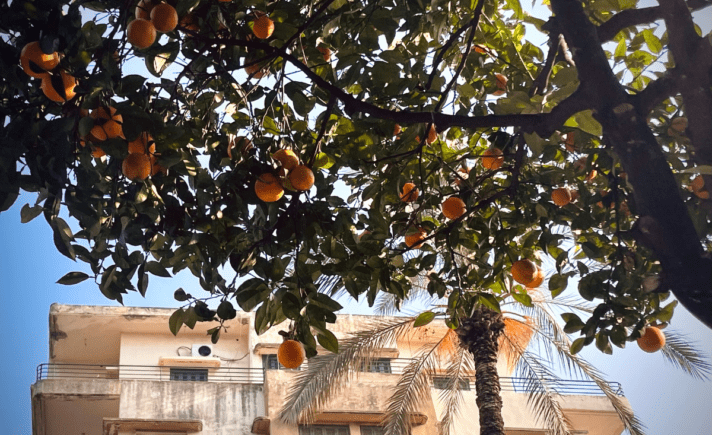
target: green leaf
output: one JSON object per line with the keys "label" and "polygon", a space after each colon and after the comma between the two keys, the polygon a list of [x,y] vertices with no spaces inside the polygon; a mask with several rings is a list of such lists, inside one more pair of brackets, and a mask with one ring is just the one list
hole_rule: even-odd
{"label": "green leaf", "polygon": [[184,322],[184,318],[186,313],[181,307],[170,316],[169,321],[169,329],[174,336],[176,336],[181,328]]}
{"label": "green leaf", "polygon": [[322,330],[317,336],[317,340],[320,345],[329,351],[336,354],[339,350],[338,340],[334,334],[330,331],[326,330]]}
{"label": "green leaf", "polygon": [[565,313],[561,315],[566,323],[564,327],[564,332],[571,334],[579,331],[584,328],[585,324],[576,314],[572,313]]}
{"label": "green leaf", "polygon": [[422,313],[417,316],[414,322],[413,327],[419,327],[424,326],[432,322],[435,317],[435,313],[434,313],[430,311],[427,311]]}
{"label": "green leaf", "polygon": [[499,305],[499,302],[496,297],[488,293],[479,293],[479,302],[489,308],[500,313],[501,309]]}
{"label": "green leaf", "polygon": [[225,300],[220,303],[217,309],[217,314],[221,319],[226,320],[230,320],[235,318],[237,313],[233,305],[229,301]]}
{"label": "green leaf", "polygon": [[154,275],[167,278],[171,278],[171,275],[166,268],[162,266],[159,262],[152,261],[147,262],[145,267],[146,271]]}
{"label": "green leaf", "polygon": [[71,285],[79,283],[89,278],[88,274],[81,272],[70,272],[66,274],[55,283],[65,285]]}
{"label": "green leaf", "polygon": [[21,223],[27,223],[31,221],[43,211],[43,207],[39,205],[31,206],[29,204],[25,204],[21,210]]}
{"label": "green leaf", "polygon": [[609,341],[608,336],[603,330],[596,335],[596,347],[601,351],[606,354],[612,354],[612,348]]}
{"label": "green leaf", "polygon": [[641,32],[646,43],[650,49],[653,53],[657,54],[661,52],[663,48],[663,46],[659,38],[654,34],[652,29],[646,29]]}
{"label": "green leaf", "polygon": [[549,289],[552,293],[552,297],[555,297],[565,290],[568,284],[568,278],[566,275],[556,274],[550,278],[549,283]]}
{"label": "green leaf", "polygon": [[585,337],[581,337],[573,341],[570,347],[570,352],[573,356],[574,355],[578,353],[582,350],[585,341]]}

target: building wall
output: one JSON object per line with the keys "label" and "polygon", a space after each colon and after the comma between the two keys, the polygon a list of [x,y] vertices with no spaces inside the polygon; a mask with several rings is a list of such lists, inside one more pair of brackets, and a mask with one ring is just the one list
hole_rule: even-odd
{"label": "building wall", "polygon": [[119,411],[119,419],[158,419],[203,420],[203,435],[250,435],[252,422],[256,416],[265,415],[263,386],[254,384],[226,384],[206,382],[162,382],[140,381],[122,381]]}

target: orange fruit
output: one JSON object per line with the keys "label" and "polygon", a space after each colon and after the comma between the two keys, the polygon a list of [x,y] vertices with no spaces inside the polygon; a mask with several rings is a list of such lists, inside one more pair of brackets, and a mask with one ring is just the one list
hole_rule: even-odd
{"label": "orange fruit", "polygon": [[94,158],[99,158],[106,155],[106,153],[100,147],[96,146],[92,146],[92,151],[91,153]]}
{"label": "orange fruit", "polygon": [[503,165],[504,159],[502,151],[498,148],[492,147],[484,151],[482,155],[481,163],[484,168],[490,170],[494,170],[498,169]]}
{"label": "orange fruit", "polygon": [[297,368],[302,364],[305,359],[305,352],[301,343],[294,340],[286,340],[279,346],[278,350],[277,357],[280,364],[286,368],[291,369]]}
{"label": "orange fruit", "polygon": [[230,139],[228,146],[228,157],[232,160],[232,148],[238,147],[242,155],[245,156],[248,152],[254,148],[253,144],[250,140],[243,136],[237,136],[239,137],[234,137]]}
{"label": "orange fruit", "polygon": [[567,132],[565,136],[565,146],[566,150],[570,152],[574,152],[575,150],[575,132]]}
{"label": "orange fruit", "polygon": [[274,22],[266,15],[262,15],[255,19],[253,26],[253,32],[256,37],[260,39],[265,39],[269,38],[272,34],[274,30]]}
{"label": "orange fruit", "polygon": [[30,66],[30,62],[34,63],[39,68],[46,71],[54,69],[59,63],[59,57],[57,52],[46,54],[41,50],[39,42],[35,41],[25,45],[21,51],[20,58],[20,63],[22,68],[25,73],[32,77],[41,78],[48,74],[41,72],[35,72]]}
{"label": "orange fruit", "polygon": [[637,343],[641,350],[646,352],[651,353],[655,352],[659,350],[665,345],[666,341],[664,333],[658,328],[653,326],[647,326],[644,330],[642,335],[637,339]]}
{"label": "orange fruit", "polygon": [[538,268],[534,263],[527,259],[522,259],[524,260],[519,260],[514,263],[511,270],[512,276],[515,281],[526,286],[530,286],[530,284],[534,282]]}
{"label": "orange fruit", "polygon": [[479,44],[475,44],[474,49],[475,52],[481,54],[486,54],[488,50],[485,46]]}
{"label": "orange fruit", "polygon": [[136,153],[141,153],[145,154],[147,150],[149,142],[153,140],[150,134],[143,132],[135,140],[128,142],[128,150],[129,154]]}
{"label": "orange fruit", "polygon": [[124,138],[122,127],[123,120],[122,115],[116,113],[116,108],[109,106],[108,109],[104,107],[100,107],[91,112],[90,117],[94,119],[105,120],[103,123],[100,121],[93,127],[90,134],[99,141],[119,137]]}
{"label": "orange fruit", "polygon": [[466,213],[466,204],[460,198],[452,196],[446,199],[442,204],[442,212],[446,218],[454,220],[459,218]]}
{"label": "orange fruit", "polygon": [[180,21],[180,26],[187,30],[195,32],[199,32],[200,28],[196,21],[195,17],[191,12],[182,17]]}
{"label": "orange fruit", "polygon": [[418,249],[423,245],[420,242],[425,238],[426,234],[420,227],[411,227],[408,231],[405,236],[405,244],[410,248]]}
{"label": "orange fruit", "polygon": [[466,179],[465,180],[469,178],[469,168],[465,167],[458,168],[458,172],[462,174],[461,176],[462,178],[456,176],[455,180],[454,182],[456,186],[460,186],[464,183],[463,179]]}
{"label": "orange fruit", "polygon": [[672,120],[670,126],[670,130],[671,128],[674,132],[681,133],[685,131],[688,125],[688,121],[686,117],[677,117]]}
{"label": "orange fruit", "polygon": [[[254,78],[259,79],[269,74],[269,70],[267,66],[263,63],[254,64],[248,65],[244,67],[246,73]],[[244,63],[249,64],[256,59],[247,59]]]}
{"label": "orange fruit", "polygon": [[168,4],[162,3],[157,5],[151,10],[150,19],[156,30],[163,33],[167,33],[173,31],[178,24],[178,15],[174,7]]}
{"label": "orange fruit", "polygon": [[315,179],[313,171],[308,167],[304,165],[299,165],[292,169],[289,173],[288,177],[291,184],[293,188],[299,191],[306,191],[310,189],[314,185]]}
{"label": "orange fruit", "polygon": [[122,167],[122,171],[124,175],[127,178],[132,181],[143,181],[151,174],[151,162],[149,156],[145,154],[135,153],[134,154],[130,154],[123,160]]}
{"label": "orange fruit", "polygon": [[[151,150],[150,158],[151,166],[151,176],[155,176],[159,173],[167,174],[167,168],[164,167],[157,163],[157,159]],[[151,147],[154,148],[153,144]]]}
{"label": "orange fruit", "polygon": [[704,188],[704,180],[702,176],[698,175],[692,182],[690,187],[694,195],[702,199],[709,199],[709,194],[708,190]]}
{"label": "orange fruit", "polygon": [[155,42],[157,34],[156,33],[156,29],[152,23],[148,20],[139,18],[131,21],[127,27],[126,33],[128,42],[132,44],[136,48],[143,49],[149,47]]}
{"label": "orange fruit", "polygon": [[416,187],[414,183],[409,182],[404,184],[402,189],[402,193],[400,197],[402,201],[407,203],[416,201],[419,196],[419,191]]}
{"label": "orange fruit", "polygon": [[572,197],[571,193],[569,189],[565,187],[561,188],[558,188],[553,191],[551,195],[552,201],[558,206],[562,207],[568,204],[572,201]]}
{"label": "orange fruit", "polygon": [[140,0],[137,5],[135,11],[135,17],[137,18],[149,20],[150,18],[150,14],[152,10],[156,5],[152,0]]}
{"label": "orange fruit", "polygon": [[506,87],[508,80],[508,78],[502,74],[498,73],[495,73],[495,81],[496,87],[500,90],[506,91]]}
{"label": "orange fruit", "polygon": [[287,149],[280,149],[272,155],[272,158],[280,163],[282,167],[289,171],[290,170],[299,165],[299,159],[297,155],[291,150]]}
{"label": "orange fruit", "polygon": [[427,139],[428,144],[431,144],[437,140],[437,132],[434,124],[431,124],[431,126],[428,132]]}
{"label": "orange fruit", "polygon": [[399,124],[395,124],[394,129],[393,135],[399,135],[402,131],[402,129],[400,125]]}
{"label": "orange fruit", "polygon": [[72,99],[76,95],[74,89],[77,83],[73,76],[63,71],[60,71],[60,75],[64,86],[64,91],[66,98],[60,95],[58,91],[53,87],[51,77],[48,73],[42,77],[41,88],[45,96],[51,100],[56,102],[63,103]]}
{"label": "orange fruit", "polygon": [[276,176],[270,173],[264,173],[258,177],[255,183],[255,191],[259,199],[265,202],[274,202],[279,200],[284,195],[284,189]]}
{"label": "orange fruit", "polygon": [[529,288],[536,288],[540,286],[543,282],[545,277],[543,272],[540,267],[536,267],[536,271],[531,282],[525,286]]}
{"label": "orange fruit", "polygon": [[330,61],[331,55],[331,51],[328,47],[322,46],[320,46],[316,48],[322,55],[325,61],[328,62]]}

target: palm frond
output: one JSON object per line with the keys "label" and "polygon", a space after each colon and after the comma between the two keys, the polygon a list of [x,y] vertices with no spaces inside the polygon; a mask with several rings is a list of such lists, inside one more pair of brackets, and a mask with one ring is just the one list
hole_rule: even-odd
{"label": "palm frond", "polygon": [[666,360],[676,367],[695,378],[701,380],[709,380],[712,372],[712,367],[709,361],[682,335],[673,331],[667,330],[665,332],[666,343],[660,351]]}
{"label": "palm frond", "polygon": [[306,369],[298,373],[288,393],[284,404],[279,414],[279,419],[288,424],[296,424],[302,419],[309,421],[313,420],[315,411],[328,403],[329,399],[342,390],[353,376],[363,364],[368,364],[378,350],[392,343],[412,328],[414,318],[385,319],[374,320],[368,329],[354,333],[348,338],[340,342],[340,350],[338,354],[330,354],[314,357],[310,359]]}
{"label": "palm frond", "polygon": [[[417,411],[419,406],[430,393],[431,381],[437,370],[437,366],[435,358],[440,342],[436,345],[426,344],[405,368],[396,385],[393,393],[389,399],[385,416],[383,423],[385,435],[398,435],[410,433],[411,429],[410,415]],[[441,341],[446,339],[447,335],[440,340]]]}
{"label": "palm frond", "polygon": [[505,327],[499,339],[499,356],[504,357],[507,363],[508,371],[512,371],[516,366],[521,355],[520,349],[525,349],[528,345],[534,332],[531,323],[531,318],[524,316],[524,320],[520,320],[515,318],[509,317],[504,318]]}
{"label": "palm frond", "polygon": [[601,372],[585,360],[571,353],[569,341],[560,341],[544,334],[538,334],[544,339],[548,341],[556,350],[563,367],[572,367],[577,372],[584,374],[586,378],[592,380],[605,395],[622,421],[625,427],[631,435],[644,435],[644,426],[640,420],[634,415],[632,410],[623,401],[604,378]]}
{"label": "palm frond", "polygon": [[564,414],[560,404],[557,399],[558,395],[551,385],[559,379],[547,366],[543,364],[538,357],[527,351],[516,340],[512,341],[505,335],[504,337],[512,351],[518,353],[517,374],[526,380],[524,388],[527,394],[527,402],[535,413],[537,421],[542,421],[551,435],[570,435],[571,423]]}
{"label": "palm frond", "polygon": [[462,400],[462,392],[460,388],[460,382],[469,374],[474,373],[474,359],[470,353],[462,347],[458,346],[456,353],[446,370],[447,381],[446,388],[442,390],[439,395],[439,399],[443,406],[443,412],[440,424],[439,431],[440,435],[449,435],[452,426],[458,414],[460,404]]}

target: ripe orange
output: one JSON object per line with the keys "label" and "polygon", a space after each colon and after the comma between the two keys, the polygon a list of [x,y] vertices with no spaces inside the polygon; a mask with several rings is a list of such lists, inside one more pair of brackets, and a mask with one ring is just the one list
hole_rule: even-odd
{"label": "ripe orange", "polygon": [[485,46],[479,44],[475,44],[474,49],[475,52],[481,54],[486,54],[488,50]]}
{"label": "ripe orange", "polygon": [[[147,132],[143,132],[135,140],[128,142],[128,150],[129,154],[136,153],[141,153],[145,154],[147,150],[149,143],[154,139]],[[154,147],[155,150],[155,144]]]}
{"label": "ripe orange", "polygon": [[431,144],[437,140],[437,132],[434,124],[431,124],[431,126],[428,132],[427,139],[428,144]]}
{"label": "ripe orange", "polygon": [[236,147],[239,148],[240,153],[244,156],[251,150],[255,147],[250,140],[243,136],[237,136],[239,137],[234,137],[229,140],[228,149],[228,157],[232,160],[232,149]]}
{"label": "ripe orange", "polygon": [[481,161],[482,165],[485,169],[492,170],[496,170],[500,168],[503,164],[504,160],[503,153],[499,148],[491,147],[483,152]]}
{"label": "ripe orange", "polygon": [[130,154],[123,160],[122,167],[122,171],[124,175],[127,178],[132,181],[144,181],[151,173],[151,162],[149,156],[145,154],[135,153],[134,154]]}
{"label": "ripe orange", "polygon": [[253,32],[256,37],[260,39],[265,39],[269,38],[272,34],[274,30],[274,22],[266,15],[262,15],[255,19],[253,26]]}
{"label": "ripe orange", "polygon": [[709,199],[709,194],[708,190],[704,186],[704,180],[702,175],[697,175],[691,183],[690,187],[694,195],[695,195],[699,198],[704,199]]}
{"label": "ripe orange", "polygon": [[533,283],[538,269],[534,263],[527,259],[523,259],[515,262],[512,266],[511,272],[514,280],[526,286],[530,286],[531,283]]}
{"label": "ripe orange", "polygon": [[148,20],[139,18],[131,21],[127,27],[127,40],[135,47],[141,49],[147,48],[155,42],[157,34],[156,33],[156,29],[152,23]]}
{"label": "ripe orange", "polygon": [[642,335],[637,340],[637,344],[639,345],[640,349],[646,352],[651,353],[655,352],[659,350],[665,345],[666,341],[664,333],[658,328],[653,326],[647,326],[644,330]]}
{"label": "ripe orange", "polygon": [[316,48],[322,55],[325,61],[328,62],[330,61],[331,55],[331,51],[328,47],[322,46],[320,46]]}
{"label": "ripe orange", "polygon": [[551,195],[552,201],[558,206],[562,207],[568,204],[572,201],[572,197],[571,192],[568,188],[564,187],[562,188],[558,188],[553,191]]}
{"label": "ripe orange", "polygon": [[303,362],[305,358],[305,352],[301,343],[294,340],[285,340],[279,347],[277,357],[280,364],[286,368],[291,369],[298,368]]}
{"label": "ripe orange", "polygon": [[284,195],[284,190],[278,178],[274,175],[270,173],[264,173],[258,177],[255,183],[255,191],[259,199],[265,202],[274,202],[279,200]]}
{"label": "ripe orange", "polygon": [[536,267],[536,271],[531,282],[525,286],[529,288],[536,288],[540,286],[543,282],[545,277],[543,272],[540,267]]}
{"label": "ripe orange", "polygon": [[59,63],[59,57],[57,52],[46,54],[41,50],[39,42],[35,41],[25,45],[21,51],[20,58],[21,66],[25,73],[32,77],[38,78],[42,78],[48,74],[45,73],[33,71],[30,65],[31,61],[41,69],[46,71],[54,69]]}
{"label": "ripe orange", "polygon": [[286,149],[280,149],[272,155],[272,158],[280,163],[282,167],[289,171],[290,170],[299,165],[299,159],[297,155],[292,150]]}
{"label": "ripe orange", "polygon": [[671,122],[670,127],[674,132],[681,133],[685,131],[688,125],[688,119],[685,117],[676,117],[678,118],[674,118]]}
{"label": "ripe orange", "polygon": [[163,33],[167,33],[173,31],[178,24],[178,15],[174,7],[168,4],[162,3],[157,5],[151,10],[150,19],[156,30]]}
{"label": "ripe orange", "polygon": [[425,231],[418,227],[411,227],[408,231],[405,236],[405,244],[410,248],[418,249],[423,245],[420,242],[425,238],[426,234]]}
{"label": "ripe orange", "polygon": [[150,14],[152,10],[156,5],[152,0],[140,0],[137,5],[135,11],[135,17],[137,18],[149,20],[150,18]]}
{"label": "ripe orange", "polygon": [[63,71],[60,71],[61,78],[63,83],[64,91],[66,98],[60,95],[58,91],[53,87],[51,77],[48,73],[42,77],[41,88],[45,96],[51,100],[56,102],[63,103],[72,99],[76,95],[74,89],[77,83],[73,76]]}
{"label": "ripe orange", "polygon": [[99,158],[106,155],[106,153],[100,147],[96,146],[92,146],[92,153],[91,153],[94,158]]}
{"label": "ripe orange", "polygon": [[399,135],[402,131],[402,129],[400,125],[399,124],[395,124],[394,129],[393,135]]}
{"label": "ripe orange", "polygon": [[575,132],[572,131],[565,134],[565,149],[570,152],[575,152]]}
{"label": "ripe orange", "polygon": [[[254,78],[259,79],[269,74],[269,68],[263,63],[258,63],[256,64],[252,64],[244,67],[246,73]],[[251,63],[256,59],[246,59],[244,63],[249,64]]]}
{"label": "ripe orange", "polygon": [[403,185],[401,197],[401,201],[408,203],[408,202],[412,202],[416,201],[419,196],[419,191],[416,187],[414,183],[408,182]]}
{"label": "ripe orange", "polygon": [[[164,167],[157,163],[157,158],[155,154],[154,155],[153,150],[150,151],[151,172],[151,176],[155,176],[159,173],[163,173],[165,176],[167,173],[167,168]],[[155,146],[153,145],[150,147],[152,148]]]}
{"label": "ripe orange", "polygon": [[200,28],[197,22],[195,17],[191,12],[181,18],[180,22],[180,26],[187,30],[195,32],[199,32]]}
{"label": "ripe orange", "polygon": [[90,115],[90,117],[96,120],[106,120],[104,121],[99,121],[92,129],[90,134],[99,141],[119,137],[124,138],[122,127],[123,120],[122,115],[116,113],[116,108],[109,106],[108,108],[100,107],[94,110]]}
{"label": "ripe orange", "polygon": [[446,199],[442,204],[442,211],[445,217],[453,220],[457,219],[466,213],[466,204],[460,198],[452,196]]}
{"label": "ripe orange", "polygon": [[456,176],[455,180],[454,182],[456,186],[461,186],[463,183],[463,179],[466,179],[465,180],[469,178],[469,173],[470,169],[469,168],[465,166],[458,169],[458,172],[462,174],[461,176],[462,178]]}
{"label": "ripe orange", "polygon": [[313,171],[305,165],[299,165],[292,169],[289,173],[288,177],[291,184],[293,188],[299,191],[306,191],[310,189],[314,185],[315,179]]}
{"label": "ripe orange", "polygon": [[508,81],[508,78],[502,74],[498,73],[495,73],[496,87],[500,90],[506,90],[506,86]]}

